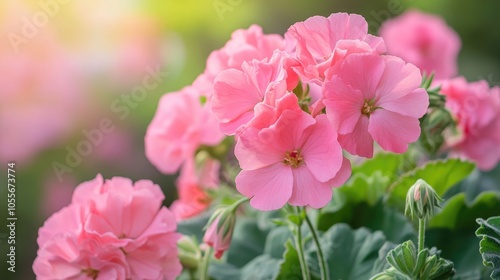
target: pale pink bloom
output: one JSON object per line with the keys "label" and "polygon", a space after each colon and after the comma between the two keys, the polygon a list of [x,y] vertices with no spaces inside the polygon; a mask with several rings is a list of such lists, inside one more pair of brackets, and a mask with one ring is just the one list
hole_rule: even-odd
{"label": "pale pink bloom", "polygon": [[[261,61],[253,61],[249,63],[243,63],[242,67],[243,71],[235,69],[229,69],[224,71],[216,77],[214,85],[214,94],[212,98],[212,108],[215,115],[219,122],[220,131],[229,135],[234,135],[240,127],[249,122],[255,116],[254,107],[260,103],[265,103],[272,106],[276,104],[276,100],[284,96],[287,92],[287,73],[286,64],[289,58],[284,52],[276,52],[269,62],[265,59]],[[296,76],[291,79],[296,80]]]}
{"label": "pale pink bloom", "polygon": [[205,232],[203,239],[204,242],[215,250],[214,254],[215,258],[220,259],[225,251],[229,248],[231,243],[234,227],[235,222],[235,218],[234,214],[230,214],[227,216],[225,216],[225,220],[223,220],[221,225],[219,225],[221,216],[218,216],[208,227]]}
{"label": "pale pink bloom", "polygon": [[236,186],[238,191],[247,197],[251,198],[250,203],[254,208],[265,211],[279,209],[287,203],[297,206],[310,206],[314,208],[320,208],[324,206],[332,199],[332,187],[340,185],[346,181],[350,174],[350,163],[342,156],[342,150],[337,140],[337,133],[328,121],[325,115],[320,115],[315,119],[303,111],[291,109],[278,113],[276,122],[267,127],[261,129],[257,126],[249,126],[241,132],[240,137],[236,145],[235,154],[239,161],[242,170],[236,178]]}
{"label": "pale pink bloom", "polygon": [[128,178],[117,177],[104,181],[99,174],[95,179],[84,183],[77,187],[74,193],[72,203],[48,219],[39,231],[38,243],[39,247],[38,256],[33,266],[35,273],[45,279],[173,279],[180,274],[182,268],[177,256],[176,243],[180,236],[176,232],[176,223],[173,214],[166,208],[161,206],[164,196],[159,186],[148,180],[141,180],[134,183]]}
{"label": "pale pink bloom", "polygon": [[163,173],[170,174],[175,173],[186,160],[193,158],[195,153],[199,146],[204,145],[213,146],[218,144],[225,136],[218,130],[218,123],[213,114],[211,109],[210,102],[202,92],[195,87],[189,86],[177,92],[165,94],[160,100],[156,113],[147,130],[145,138],[145,145],[146,155],[150,162]]}
{"label": "pale pink bloom", "polygon": [[447,137],[447,147],[451,148],[451,155],[471,160],[477,163],[478,167],[483,170],[489,170],[495,167],[500,160],[500,87],[495,87],[490,89],[488,84],[485,80],[468,83],[462,76],[451,80],[443,81],[441,89],[441,93],[446,95],[446,106],[450,111],[457,123],[458,135]]}
{"label": "pale pink bloom", "polygon": [[246,61],[259,60],[270,58],[275,50],[283,50],[285,47],[285,41],[281,35],[275,34],[263,34],[262,28],[257,25],[253,25],[246,29],[240,29],[233,32],[230,39],[223,48],[212,52],[207,59],[205,74],[209,76],[211,79],[215,78],[218,74],[224,70],[233,68],[236,69],[241,69],[242,63]]}
{"label": "pale pink bloom", "polygon": [[220,163],[217,161],[210,158],[207,158],[198,166],[191,160],[185,163],[182,168],[179,177],[176,182],[179,198],[173,202],[170,208],[178,221],[190,218],[198,215],[208,208],[212,200],[207,194],[205,190],[210,189],[217,188],[219,183],[219,177]]}
{"label": "pale pink bloom", "polygon": [[327,18],[320,16],[314,16],[309,18],[303,22],[296,23],[290,27],[285,35],[288,41],[296,42],[295,56],[303,66],[297,68],[298,72],[306,82],[314,81],[320,84],[325,79],[327,70],[350,53],[368,52],[381,53],[385,52],[385,46],[382,38],[368,34],[368,25],[365,19],[361,16],[356,14],[334,13]]}
{"label": "pale pink bloom", "polygon": [[94,246],[93,250],[87,250],[83,249],[85,241],[80,241],[76,235],[68,234],[62,234],[52,238],[38,251],[38,255],[33,264],[33,268],[38,280],[67,279],[91,280],[126,279],[129,273],[124,254],[119,250],[109,250],[105,247]]}
{"label": "pale pink bloom", "polygon": [[386,43],[388,53],[400,57],[404,60],[415,65],[428,74],[434,71],[436,79],[446,79],[455,76],[457,72],[457,56],[461,46],[460,38],[454,30],[448,26],[444,20],[440,17],[416,11],[409,11],[396,18],[387,21],[381,26],[380,33]]}
{"label": "pale pink bloom", "polygon": [[326,110],[329,118],[339,134],[339,142],[345,150],[352,154],[367,157],[373,157],[373,142],[376,142],[385,150],[397,153],[402,153],[406,151],[409,143],[416,141],[420,134],[419,118],[425,114],[429,105],[428,96],[424,89],[419,88],[421,81],[420,70],[411,64],[407,64],[399,58],[390,56],[383,56],[372,54],[352,54],[345,59],[338,72],[324,85]]}

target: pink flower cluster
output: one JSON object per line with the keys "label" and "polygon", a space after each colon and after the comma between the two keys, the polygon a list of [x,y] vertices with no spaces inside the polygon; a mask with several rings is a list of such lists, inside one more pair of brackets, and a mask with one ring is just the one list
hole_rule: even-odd
{"label": "pink flower cluster", "polygon": [[[368,34],[368,24],[361,15],[337,13],[327,17],[315,16],[291,26],[283,37],[277,34],[265,35],[260,27],[253,25],[247,30],[237,30],[223,48],[215,51],[209,56],[205,72],[189,87],[180,92],[166,95],[162,100],[146,136],[146,152],[151,162],[165,173],[172,173],[189,160],[201,145],[214,145],[223,138],[214,127],[218,124],[221,132],[236,139],[235,154],[242,170],[236,178],[236,189],[250,199],[251,206],[261,210],[272,210],[281,208],[287,203],[298,206],[323,207],[330,201],[333,187],[342,185],[350,176],[350,163],[343,155],[343,151],[365,157],[372,157],[374,141],[385,150],[397,153],[406,152],[409,143],[416,141],[420,134],[419,118],[427,112],[428,94],[420,87],[421,77],[419,69],[397,57],[384,55],[386,48],[383,38]],[[190,91],[202,92],[206,102],[199,102]]]}
{"label": "pink flower cluster", "polygon": [[428,106],[427,92],[420,88],[421,76],[418,68],[396,57],[384,55],[385,45],[382,38],[367,34],[368,26],[364,18],[358,15],[339,13],[327,17],[315,16],[291,26],[285,36],[286,47],[276,50],[264,60],[257,57],[244,61],[240,68],[232,68],[223,71],[215,77],[212,108],[223,133],[236,136],[235,154],[242,170],[236,178],[236,186],[239,192],[248,197],[252,206],[261,210],[279,209],[287,203],[298,206],[324,207],[331,199],[332,187],[342,185],[350,175],[350,162],[343,157],[343,150],[359,156],[372,157],[374,141],[385,150],[398,153],[405,152],[409,143],[416,141],[420,135],[419,118],[425,114]]}
{"label": "pink flower cluster", "polygon": [[456,156],[474,161],[481,170],[489,170],[495,167],[500,161],[500,88],[497,86],[490,89],[488,84],[485,80],[469,83],[462,77],[458,77],[450,80],[444,81],[441,88],[441,92],[447,97],[446,106],[451,113],[457,123],[457,131],[453,134],[446,138],[448,147],[451,149],[451,155]]}
{"label": "pink flower cluster", "polygon": [[37,241],[39,246],[38,255],[33,265],[34,272],[39,279],[174,279],[181,273],[182,267],[177,255],[177,241],[181,236],[176,232],[176,223],[173,214],[165,207],[161,207],[164,196],[159,186],[147,180],[137,181],[134,185],[130,179],[117,177],[104,181],[99,174],[95,179],[81,184],[76,189],[73,195],[71,204],[50,217],[40,229]]}

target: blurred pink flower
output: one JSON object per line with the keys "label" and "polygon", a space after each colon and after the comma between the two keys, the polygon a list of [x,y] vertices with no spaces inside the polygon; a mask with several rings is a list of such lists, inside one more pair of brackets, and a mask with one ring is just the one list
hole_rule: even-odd
{"label": "blurred pink flower", "polygon": [[368,34],[368,25],[365,19],[361,16],[356,14],[338,13],[334,13],[327,18],[320,16],[314,16],[309,18],[303,22],[296,23],[290,27],[285,35],[288,41],[296,43],[295,55],[302,65],[296,68],[299,73],[306,83],[311,81],[321,83],[325,79],[327,70],[350,53],[365,52],[384,53],[385,49],[384,41],[379,37]]}
{"label": "blurred pink flower", "polygon": [[257,25],[252,25],[247,29],[240,29],[233,32],[230,40],[226,43],[224,47],[211,53],[208,58],[207,61],[205,73],[210,79],[214,79],[218,74],[224,70],[233,68],[240,70],[243,62],[247,61],[248,62],[254,60],[261,60],[266,58],[270,58],[275,50],[283,50],[285,47],[285,41],[281,35],[275,34],[263,34],[262,28]]}
{"label": "blurred pink flower", "polygon": [[278,113],[276,122],[265,128],[261,129],[256,126],[250,126],[243,130],[236,145],[235,152],[242,170],[236,178],[236,186],[239,192],[251,199],[250,203],[254,208],[265,211],[278,209],[284,206],[287,202],[296,206],[310,206],[314,208],[320,208],[324,206],[331,200],[332,192],[332,187],[340,185],[347,180],[350,174],[350,163],[342,156],[342,150],[337,140],[337,134],[324,114],[315,119],[306,113],[299,110],[291,109]]}
{"label": "blurred pink flower", "polygon": [[193,158],[196,150],[199,146],[204,145],[213,146],[218,144],[225,136],[218,130],[218,123],[211,110],[210,101],[198,88],[192,86],[188,86],[177,92],[165,94],[160,100],[157,110],[153,119],[148,127],[145,138],[145,145],[146,155],[150,162],[163,173],[170,174],[175,173],[181,166],[186,161]]}
{"label": "blurred pink flower", "polygon": [[421,78],[419,69],[411,64],[407,64],[399,58],[390,56],[382,56],[374,54],[352,54],[346,58],[337,74],[324,84],[326,112],[339,134],[339,141],[343,148],[352,154],[367,157],[373,157],[373,144],[374,140],[385,150],[397,153],[402,153],[406,151],[409,143],[416,141],[420,134],[419,118],[425,114],[429,105],[428,96],[424,89],[420,89]]}
{"label": "blurred pink flower", "polygon": [[388,53],[400,57],[404,60],[415,65],[428,74],[434,71],[436,79],[446,79],[455,76],[457,72],[457,58],[461,45],[460,39],[456,32],[446,24],[442,18],[432,15],[413,10],[405,13],[397,18],[386,21],[382,26],[380,30],[380,34],[385,41]]}
{"label": "blurred pink flower", "polygon": [[165,279],[173,279],[180,274],[182,268],[178,259],[176,243],[180,236],[176,231],[175,217],[167,208],[161,206],[164,197],[160,187],[147,180],[140,180],[134,184],[130,179],[117,177],[104,181],[99,174],[94,180],[83,183],[75,189],[72,203],[48,219],[40,230],[37,241],[39,246],[38,255],[32,267],[39,279],[111,279]]}
{"label": "blurred pink flower", "polygon": [[26,163],[35,157],[40,151],[57,145],[69,135],[82,116],[86,103],[83,94],[83,85],[82,76],[75,63],[75,59],[64,49],[59,46],[57,40],[51,32],[50,26],[46,26],[43,30],[39,30],[36,37],[31,38],[29,42],[18,46],[18,52],[10,45],[0,43],[0,69],[4,69],[0,78],[0,127],[2,134],[2,143],[0,147],[0,162],[14,161],[21,163]]}
{"label": "blurred pink flower", "polygon": [[471,160],[477,163],[478,167],[483,170],[489,170],[495,167],[500,160],[500,87],[495,87],[490,89],[488,84],[485,80],[469,83],[462,77],[458,77],[450,80],[443,81],[441,89],[441,93],[447,96],[446,106],[450,111],[457,123],[458,129],[458,135],[450,135],[446,138],[448,147],[451,148],[451,155]]}
{"label": "blurred pink flower", "polygon": [[206,194],[205,189],[217,188],[219,183],[219,177],[220,163],[217,161],[207,157],[201,164],[201,166],[197,166],[193,160],[186,161],[181,170],[180,175],[176,182],[179,198],[169,207],[174,214],[178,221],[196,216],[206,210],[209,206],[212,199]]}
{"label": "blurred pink flower", "polygon": [[222,132],[230,135],[234,135],[240,127],[250,121],[254,116],[254,107],[261,102],[273,106],[279,98],[286,94],[287,90],[287,72],[285,68],[285,63],[288,58],[284,52],[276,52],[269,62],[265,59],[261,61],[244,62],[242,66],[243,71],[232,69],[225,70],[216,77],[214,85],[214,94],[212,98],[212,108],[215,115],[219,122],[219,126]]}

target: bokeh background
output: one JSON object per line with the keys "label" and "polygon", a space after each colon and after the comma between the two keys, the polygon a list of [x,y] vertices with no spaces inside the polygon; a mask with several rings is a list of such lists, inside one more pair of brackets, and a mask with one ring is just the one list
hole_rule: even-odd
{"label": "bokeh background", "polygon": [[[500,29],[498,23],[499,0],[487,0],[477,2],[462,0],[388,0],[365,1],[359,0],[316,1],[262,0],[84,0],[3,0],[0,4],[0,154],[0,279],[35,279],[31,266],[36,254],[37,231],[45,219],[70,201],[72,191],[79,183],[93,178],[100,172],[106,179],[117,175],[134,179],[151,179],[165,190],[167,205],[176,198],[174,176],[161,175],[145,158],[143,140],[146,129],[154,114],[159,99],[163,93],[177,90],[190,83],[204,70],[206,59],[211,51],[222,47],[234,30],[256,24],[261,25],[266,33],[284,33],[290,25],[314,15],[326,16],[337,11],[362,14],[369,23],[371,33],[375,34],[384,20],[395,17],[410,8],[417,9],[442,16],[461,37],[462,47],[459,57],[459,73],[471,81],[485,79],[493,86],[500,86]],[[7,162],[16,161],[16,273],[7,272],[7,221]]]}

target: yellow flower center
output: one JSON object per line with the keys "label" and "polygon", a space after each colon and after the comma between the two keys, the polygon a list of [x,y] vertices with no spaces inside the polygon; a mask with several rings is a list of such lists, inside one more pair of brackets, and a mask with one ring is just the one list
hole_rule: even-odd
{"label": "yellow flower center", "polygon": [[284,163],[291,166],[295,168],[299,166],[303,163],[303,157],[301,156],[299,151],[295,150],[294,151],[288,152],[287,151],[284,159],[283,162]]}
{"label": "yellow flower center", "polygon": [[361,109],[361,113],[366,116],[370,116],[370,115],[374,110],[375,112],[376,107],[373,103],[372,101],[365,101]]}

